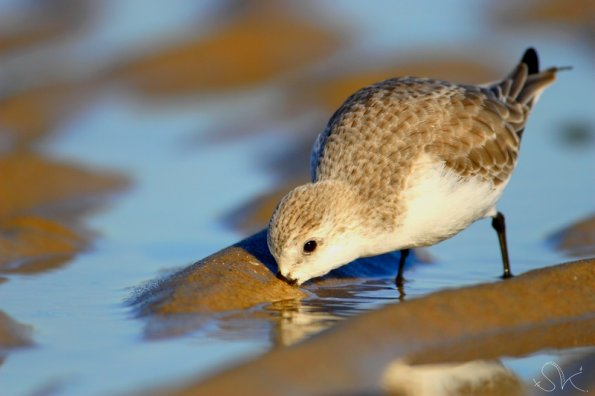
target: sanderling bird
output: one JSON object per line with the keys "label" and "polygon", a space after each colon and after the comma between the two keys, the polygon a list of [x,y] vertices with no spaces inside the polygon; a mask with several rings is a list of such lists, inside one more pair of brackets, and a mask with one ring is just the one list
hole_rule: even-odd
{"label": "sanderling bird", "polygon": [[400,250],[401,254],[396,282],[402,285],[404,264],[410,248],[432,245],[453,236],[477,220],[490,217],[499,239],[505,278],[512,277],[507,250],[504,215],[496,209],[496,204],[510,178],[518,157],[520,143],[530,111],[544,89],[555,81],[556,73],[564,68],[555,67],[540,71],[537,52],[529,47],[514,70],[501,81],[480,85],[467,85],[427,78],[405,77],[390,79],[366,87],[352,94],[331,117],[325,129],[317,138],[311,154],[311,183],[297,187],[283,198],[273,213],[268,230],[268,246],[278,265],[279,275],[290,283],[301,284],[359,258]]}

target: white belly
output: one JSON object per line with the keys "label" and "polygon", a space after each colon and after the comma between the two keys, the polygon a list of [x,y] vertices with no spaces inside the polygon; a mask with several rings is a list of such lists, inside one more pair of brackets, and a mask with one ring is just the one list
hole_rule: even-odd
{"label": "white belly", "polygon": [[405,208],[399,220],[400,225],[394,233],[385,242],[393,245],[394,249],[431,245],[450,237],[467,227],[476,220],[496,214],[495,205],[502,193],[506,183],[496,186],[479,178],[475,178],[463,180],[454,172],[445,167],[442,163],[434,161],[428,157],[423,157],[417,162],[407,187],[402,196]]}

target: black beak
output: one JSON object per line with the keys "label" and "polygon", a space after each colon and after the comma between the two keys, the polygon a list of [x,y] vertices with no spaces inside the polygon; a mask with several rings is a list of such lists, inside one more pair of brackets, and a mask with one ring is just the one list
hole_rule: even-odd
{"label": "black beak", "polygon": [[297,280],[293,279],[286,278],[286,277],[282,275],[280,271],[276,274],[277,279],[281,280],[287,283],[292,286],[297,284]]}

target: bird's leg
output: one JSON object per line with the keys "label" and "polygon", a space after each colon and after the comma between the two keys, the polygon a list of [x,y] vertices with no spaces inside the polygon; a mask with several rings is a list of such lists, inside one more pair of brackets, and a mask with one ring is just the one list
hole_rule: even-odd
{"label": "bird's leg", "polygon": [[505,225],[505,217],[501,212],[497,212],[497,214],[493,217],[492,222],[492,227],[497,231],[501,251],[503,266],[503,273],[502,278],[506,279],[513,276],[510,269],[510,264],[508,254],[506,238]]}
{"label": "bird's leg", "polygon": [[395,281],[397,286],[403,286],[404,281],[403,272],[405,263],[410,251],[410,249],[404,249],[400,251],[400,256],[398,272],[397,276]]}
{"label": "bird's leg", "polygon": [[397,286],[396,287],[399,294],[399,298],[398,296],[399,301],[405,301],[405,298],[406,294],[404,288],[405,287],[401,284],[397,284]]}

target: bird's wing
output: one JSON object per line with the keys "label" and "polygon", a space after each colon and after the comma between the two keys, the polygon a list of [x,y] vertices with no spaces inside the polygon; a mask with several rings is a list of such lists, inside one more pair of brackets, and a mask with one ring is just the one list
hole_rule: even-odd
{"label": "bird's wing", "polygon": [[507,181],[514,167],[517,158],[520,142],[520,136],[518,132],[524,126],[529,110],[528,106],[517,103],[506,104],[500,101],[494,94],[487,90],[473,89],[476,87],[469,87],[460,94],[452,97],[447,117],[443,117],[442,122],[436,125],[435,129],[429,133],[432,137],[425,149],[426,152],[443,160],[446,166],[462,177],[479,177],[497,184]]}
{"label": "bird's wing", "polygon": [[556,67],[539,73],[536,51],[529,49],[511,73],[500,82],[483,86],[460,85],[433,79],[406,77],[386,80],[359,90],[347,99],[331,118],[324,131],[318,136],[311,154],[311,170],[312,180],[341,177],[347,180],[358,181],[363,173],[380,179],[369,183],[387,183],[398,189],[414,159],[424,152],[435,156],[463,177],[478,176],[498,184],[508,180],[516,162],[521,136],[531,108],[542,91],[555,80]]}
{"label": "bird's wing", "polygon": [[531,109],[544,89],[555,81],[556,72],[561,69],[553,68],[540,72],[537,53],[530,47],[525,53],[521,61],[506,78],[499,82],[483,86],[467,86],[457,95],[452,95],[449,117],[440,127],[437,138],[433,142],[430,149],[445,161],[446,166],[454,170],[462,176],[478,176],[498,184],[508,180],[516,162],[521,138]]}

